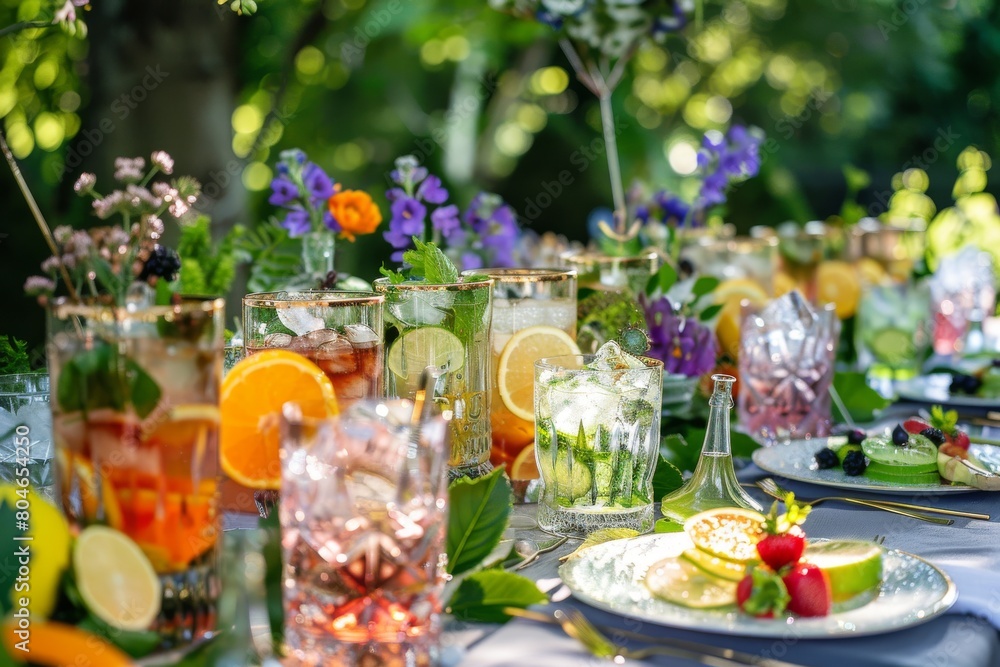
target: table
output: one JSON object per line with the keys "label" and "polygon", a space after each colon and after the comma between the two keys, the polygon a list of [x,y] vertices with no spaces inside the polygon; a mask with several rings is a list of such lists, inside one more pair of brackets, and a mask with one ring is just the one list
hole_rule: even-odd
{"label": "table", "polygon": [[[556,551],[541,556],[521,573],[537,581],[555,602],[542,610],[550,611],[556,606],[575,605],[594,623],[655,636],[680,638],[780,659],[811,667],[1000,667],[1000,635],[990,622],[967,614],[951,612],[919,626],[885,635],[831,640],[800,640],[791,635],[782,639],[753,639],[676,630],[615,616],[575,601],[557,578],[558,558],[578,545],[572,541]],[[993,616],[1000,619],[1000,494],[973,492],[968,494],[894,499],[991,514],[991,522],[957,519],[953,526],[938,526],[879,511],[828,502],[817,507],[806,523],[810,537],[872,540],[876,534],[886,536],[885,546],[921,555],[954,576],[959,587],[959,607],[968,601],[970,589],[986,601]],[[592,657],[558,628],[516,618],[503,626],[451,623],[444,638],[446,664],[461,667],[569,667],[609,664]],[[819,487],[789,482],[783,485],[805,499],[825,495]],[[751,463],[738,474],[742,481],[751,482],[766,475]],[[534,505],[517,506],[514,513],[519,522],[533,515]],[[660,658],[642,664],[687,666],[697,663]],[[547,536],[536,529],[517,532],[541,540]],[[751,493],[767,508],[771,500],[755,489]],[[643,645],[626,639],[619,642],[633,649]],[[879,497],[868,494],[850,493],[859,497]]]}

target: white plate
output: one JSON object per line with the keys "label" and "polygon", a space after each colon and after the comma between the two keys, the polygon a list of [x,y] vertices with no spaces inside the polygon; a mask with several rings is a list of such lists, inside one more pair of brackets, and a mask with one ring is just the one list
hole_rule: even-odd
{"label": "white plate", "polygon": [[995,408],[1000,407],[1000,400],[996,399],[983,398],[962,394],[951,394],[950,387],[952,377],[949,373],[936,373],[897,382],[894,387],[897,394],[900,398],[913,401],[940,404],[945,407]]}
{"label": "white plate", "polygon": [[822,638],[870,635],[894,631],[923,623],[947,611],[957,599],[956,587],[945,574],[929,563],[915,556],[894,550],[884,551],[883,582],[878,596],[867,604],[851,609],[840,610],[821,618],[758,619],[740,613],[735,607],[712,610],[687,609],[652,596],[644,583],[646,573],[653,564],[665,558],[678,555],[692,544],[684,533],[650,535],[605,543],[589,548],[563,565],[558,572],[577,599],[598,608],[619,615],[666,626],[713,633],[788,639]]}
{"label": "white plate", "polygon": [[[818,438],[807,440],[794,440],[787,444],[759,448],[752,453],[753,462],[767,472],[792,480],[854,491],[867,491],[890,494],[914,494],[927,495],[961,493],[979,490],[962,484],[918,484],[902,485],[870,478],[863,475],[854,477],[846,475],[840,467],[819,470],[814,458],[817,451],[827,446],[830,441],[844,443],[846,438],[842,437]],[[1000,474],[1000,447],[972,443],[970,452],[983,462],[991,472]]]}

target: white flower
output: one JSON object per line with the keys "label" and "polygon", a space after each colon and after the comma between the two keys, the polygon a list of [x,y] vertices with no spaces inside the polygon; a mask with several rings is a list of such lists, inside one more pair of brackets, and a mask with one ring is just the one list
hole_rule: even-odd
{"label": "white flower", "polygon": [[80,175],[74,184],[74,189],[76,193],[83,195],[91,193],[96,183],[96,176],[92,173],[85,172],[80,174]]}
{"label": "white flower", "polygon": [[60,258],[55,256],[51,256],[44,260],[41,264],[41,268],[44,272],[49,273],[54,273],[60,268],[61,264]]}
{"label": "white flower", "polygon": [[96,216],[102,219],[106,219],[118,210],[124,202],[124,196],[121,190],[115,190],[103,198],[95,200],[92,205]]}
{"label": "white flower", "polygon": [[130,235],[122,228],[117,226],[110,229],[108,236],[108,245],[113,246],[122,246],[130,243]]}
{"label": "white flower", "polygon": [[132,182],[137,182],[143,178],[143,172],[145,165],[145,160],[140,157],[132,158],[120,157],[115,159],[115,169],[114,178],[119,181],[127,183]]}
{"label": "white flower", "polygon": [[164,224],[160,218],[154,215],[148,215],[146,219],[146,224],[149,235],[154,241],[160,238],[164,232]]}
{"label": "white flower", "polygon": [[154,151],[150,157],[151,164],[157,167],[165,174],[169,175],[173,173],[174,161],[170,155],[164,151]]}
{"label": "white flower", "polygon": [[56,242],[63,245],[69,241],[73,234],[73,228],[67,225],[59,225],[53,231],[53,237]]}
{"label": "white flower", "polygon": [[56,286],[54,281],[44,276],[29,276],[24,284],[24,291],[30,296],[39,296],[45,294],[53,294]]}

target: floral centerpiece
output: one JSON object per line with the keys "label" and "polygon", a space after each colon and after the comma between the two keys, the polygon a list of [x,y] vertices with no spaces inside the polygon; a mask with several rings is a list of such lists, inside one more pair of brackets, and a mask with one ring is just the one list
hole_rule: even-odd
{"label": "floral centerpiece", "polygon": [[391,216],[388,229],[383,235],[394,249],[390,259],[397,262],[404,261],[404,252],[414,247],[414,238],[441,246],[452,261],[463,270],[477,269],[487,267],[509,267],[514,265],[520,231],[514,210],[498,195],[486,192],[479,192],[464,211],[460,211],[457,205],[449,203],[449,193],[439,177],[430,173],[414,156],[404,156],[397,159],[390,176],[395,186],[386,191],[386,198],[390,202]]}

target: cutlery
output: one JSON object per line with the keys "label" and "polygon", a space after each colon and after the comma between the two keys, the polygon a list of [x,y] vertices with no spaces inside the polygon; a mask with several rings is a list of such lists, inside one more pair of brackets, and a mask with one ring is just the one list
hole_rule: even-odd
{"label": "cutlery", "polygon": [[[814,499],[798,498],[799,503],[808,504],[814,506],[824,502],[833,500],[850,503],[873,508],[939,525],[952,525],[954,520],[930,516],[901,507],[885,504],[880,501],[871,501],[841,496],[831,496]],[[771,478],[766,478],[756,482],[756,486],[768,495],[783,502],[788,492],[783,489]],[[915,509],[920,506],[908,506]],[[919,508],[930,510],[934,508]],[[901,503],[897,505],[906,505]]]}
{"label": "cutlery", "polygon": [[567,635],[579,641],[592,655],[620,662],[624,659],[640,660],[656,655],[660,655],[691,660],[712,667],[726,667],[754,665],[765,667],[801,667],[796,664],[698,643],[661,637],[650,637],[627,631],[615,629],[611,631],[647,643],[657,644],[639,649],[627,649],[617,646],[581,613],[574,609],[555,611],[553,615],[517,608],[505,608],[504,612],[509,615],[560,626]]}
{"label": "cutlery", "polygon": [[537,560],[538,556],[553,550],[565,543],[568,539],[566,536],[552,541],[543,545],[539,545],[536,541],[528,538],[517,539],[514,544],[514,551],[523,559],[507,569],[517,571]]}

